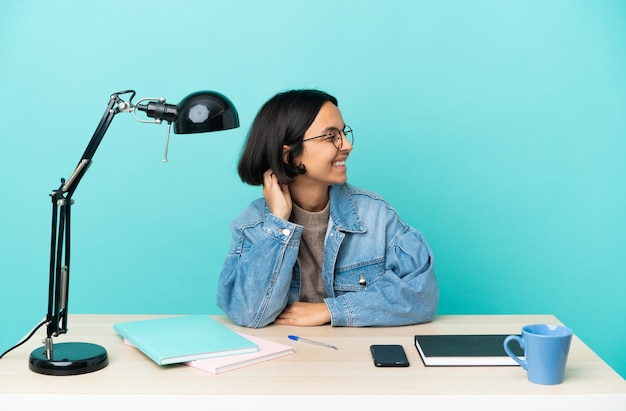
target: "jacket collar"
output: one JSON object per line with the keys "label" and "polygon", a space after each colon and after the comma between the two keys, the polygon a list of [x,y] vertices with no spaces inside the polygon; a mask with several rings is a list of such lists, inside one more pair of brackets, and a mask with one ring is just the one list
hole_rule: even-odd
{"label": "jacket collar", "polygon": [[339,185],[334,185],[330,187],[330,213],[332,221],[340,231],[357,232],[365,232],[366,230],[362,224],[357,212],[356,206],[353,200],[351,191],[346,183]]}
{"label": "jacket collar", "polygon": [[[353,232],[358,233],[363,233],[367,231],[362,224],[352,197],[352,192],[347,184],[333,185],[329,189],[330,203],[330,218],[339,231]],[[264,201],[264,213],[266,217],[270,214],[269,205]]]}

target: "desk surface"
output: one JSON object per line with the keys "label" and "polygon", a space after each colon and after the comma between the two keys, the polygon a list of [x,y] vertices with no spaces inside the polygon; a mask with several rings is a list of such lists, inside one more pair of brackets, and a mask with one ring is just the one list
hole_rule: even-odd
{"label": "desk surface", "polygon": [[[71,315],[68,334],[56,338],[55,342],[80,341],[103,345],[108,351],[110,364],[102,370],[89,374],[62,377],[41,375],[28,370],[29,353],[38,346],[44,335],[42,331],[25,344],[6,355],[0,362],[0,405],[10,404],[27,408],[63,399],[65,408],[82,405],[86,395],[94,398],[94,404],[123,405],[157,405],[178,404],[182,401],[196,405],[226,401],[244,406],[259,407],[265,400],[275,409],[283,405],[300,410],[315,409],[328,402],[321,399],[332,395],[334,404],[384,406],[406,403],[445,406],[461,405],[466,409],[481,409],[487,402],[513,409],[521,409],[533,404],[574,404],[584,410],[586,402],[593,409],[626,409],[626,382],[579,339],[573,337],[564,383],[554,386],[543,386],[528,382],[525,371],[517,366],[491,367],[424,367],[413,344],[413,335],[417,333],[437,334],[474,333],[519,333],[522,325],[539,322],[559,323],[552,315],[473,315],[439,316],[431,323],[404,327],[370,328],[298,327],[274,325],[260,329],[249,329],[236,326],[227,317],[215,316],[217,320],[236,330],[293,346],[296,354],[221,374],[215,375],[184,365],[158,366],[139,351],[125,345],[111,326],[117,322],[162,317],[154,315]],[[411,365],[407,368],[377,368],[373,364],[369,350],[371,344],[403,344]],[[339,347],[334,350],[291,341],[286,336],[290,334],[320,340]]]}

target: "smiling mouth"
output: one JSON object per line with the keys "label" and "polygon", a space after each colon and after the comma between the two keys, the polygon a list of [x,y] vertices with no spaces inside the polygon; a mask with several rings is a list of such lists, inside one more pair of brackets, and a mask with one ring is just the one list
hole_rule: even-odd
{"label": "smiling mouth", "polygon": [[346,162],[347,161],[343,160],[341,161],[337,161],[333,162],[333,165],[336,166],[345,166]]}

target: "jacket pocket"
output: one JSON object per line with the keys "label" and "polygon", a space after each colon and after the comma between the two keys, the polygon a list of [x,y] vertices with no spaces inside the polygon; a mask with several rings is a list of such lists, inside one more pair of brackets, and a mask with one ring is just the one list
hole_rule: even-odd
{"label": "jacket pocket", "polygon": [[343,267],[336,267],[334,279],[334,289],[337,295],[348,292],[357,292],[364,291],[369,287],[376,283],[385,271],[384,262],[381,258],[376,260],[369,260]]}

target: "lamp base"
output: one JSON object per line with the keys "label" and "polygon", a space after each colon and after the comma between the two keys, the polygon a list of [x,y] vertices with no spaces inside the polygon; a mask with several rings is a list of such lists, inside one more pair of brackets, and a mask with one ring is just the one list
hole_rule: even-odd
{"label": "lamp base", "polygon": [[49,375],[75,375],[88,373],[100,370],[108,365],[108,356],[105,348],[96,344],[75,342],[53,344],[53,352],[52,359],[47,359],[44,347],[38,348],[31,353],[29,361],[29,369],[34,372]]}

